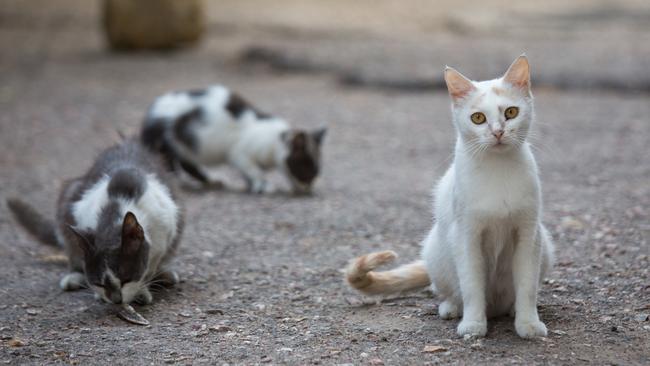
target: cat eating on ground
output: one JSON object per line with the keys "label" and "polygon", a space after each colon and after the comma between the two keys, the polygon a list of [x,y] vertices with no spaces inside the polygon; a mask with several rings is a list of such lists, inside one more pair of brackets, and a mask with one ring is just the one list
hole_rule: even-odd
{"label": "cat eating on ground", "polygon": [[149,305],[153,299],[149,286],[156,284],[171,286],[178,282],[178,275],[169,268],[182,231],[182,212],[173,195],[171,186],[166,182],[164,165],[158,156],[149,152],[136,141],[126,141],[104,151],[85,175],[66,182],[59,197],[55,223],[44,217],[28,204],[18,199],[8,199],[8,205],[15,217],[28,231],[45,244],[64,248],[68,257],[70,272],[60,280],[61,290],[70,291],[88,287],[93,290],[97,297],[109,303],[127,305],[132,302]]}
{"label": "cat eating on ground", "polygon": [[207,185],[215,184],[206,171],[206,167],[227,163],[235,167],[245,179],[248,191],[255,193],[269,193],[275,190],[265,177],[265,171],[277,167],[285,175],[295,193],[309,193],[320,170],[321,160],[321,147],[326,131],[323,127],[313,131],[291,128],[285,120],[262,112],[239,95],[220,85],[214,85],[205,89],[180,92],[171,92],[158,97],[151,106],[146,116],[141,135],[142,142],[153,150],[162,154],[167,160],[171,169],[175,170],[179,167],[192,177]]}
{"label": "cat eating on ground", "polygon": [[391,250],[360,256],[350,264],[346,273],[347,281],[354,288],[368,295],[390,295],[427,286],[442,300],[438,311],[442,319],[462,318],[456,330],[459,336],[486,336],[488,318],[509,314],[513,315],[516,332],[522,339],[547,336],[546,325],[540,321],[537,309],[537,294],[540,281],[551,268],[553,260],[553,245],[549,234],[541,222],[542,202],[538,169],[529,144],[526,139],[534,119],[533,98],[530,88],[529,60],[523,55],[514,61],[502,78],[479,82],[471,81],[452,68],[446,68],[444,76],[452,102],[453,123],[456,131],[455,153],[453,162],[435,188],[434,216],[437,220],[423,242],[421,260],[388,271],[378,272],[374,268],[393,260],[397,255]]}

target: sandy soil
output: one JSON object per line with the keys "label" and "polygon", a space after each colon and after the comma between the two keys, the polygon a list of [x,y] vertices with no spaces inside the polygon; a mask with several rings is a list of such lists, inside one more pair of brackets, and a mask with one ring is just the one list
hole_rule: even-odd
{"label": "sandy soil", "polygon": [[[202,46],[175,53],[109,54],[95,25],[95,3],[70,1],[35,8],[12,1],[0,13],[0,197],[21,196],[51,215],[61,180],[83,173],[98,152],[118,140],[118,131],[135,134],[149,101],[164,91],[219,82],[232,86],[263,108],[304,127],[330,126],[324,150],[325,169],[313,197],[293,198],[286,195],[255,196],[239,193],[241,184],[228,168],[219,171],[233,188],[224,192],[181,191],[189,220],[176,264],[183,281],[177,288],[157,293],[154,305],[138,308],[152,323],[144,328],[124,323],[88,292],[62,293],[56,285],[65,268],[55,250],[37,244],[13,223],[4,204],[0,206],[0,363],[15,364],[449,364],[650,364],[650,165],[647,160],[649,95],[644,89],[647,66],[649,32],[629,14],[647,15],[643,7],[628,1],[598,24],[609,24],[610,32],[592,25],[542,34],[515,29],[516,37],[501,37],[497,29],[488,34],[451,27],[435,35],[419,27],[391,33],[381,20],[363,30],[342,27],[331,13],[315,27],[290,21],[298,15],[295,2],[286,2],[295,15],[246,16],[247,22],[220,21],[213,2],[207,37]],[[458,64],[474,77],[496,76],[524,48],[529,48],[533,65],[544,87],[535,88],[538,120],[534,141],[542,173],[546,222],[556,243],[558,263],[540,291],[540,314],[550,330],[548,338],[526,342],[515,335],[511,318],[493,320],[486,339],[466,341],[455,337],[456,322],[438,319],[435,297],[425,291],[375,305],[344,286],[340,269],[354,256],[382,248],[398,251],[401,263],[417,258],[420,240],[431,225],[430,189],[449,163],[453,140],[447,94],[438,88],[378,88],[372,85],[345,86],[338,77],[352,72],[372,78],[410,81],[436,76],[445,63]],[[285,67],[241,61],[240,55],[254,46],[264,46],[296,60],[294,66],[318,64],[320,68]],[[222,14],[250,14],[249,5],[225,0]],[[565,76],[577,75],[566,89],[553,87]],[[629,81],[586,87],[592,79]],[[542,18],[543,10],[517,9]],[[425,346],[439,346],[437,353],[424,353]],[[600,14],[596,8],[570,14]],[[391,13],[378,5],[377,14]]]}

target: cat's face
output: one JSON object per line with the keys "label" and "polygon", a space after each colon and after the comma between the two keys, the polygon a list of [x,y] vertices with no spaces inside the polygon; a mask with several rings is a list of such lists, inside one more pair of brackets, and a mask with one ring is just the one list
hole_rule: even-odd
{"label": "cat's face", "polygon": [[143,230],[133,213],[127,212],[122,223],[117,223],[113,226],[100,228],[94,235],[81,232],[75,229],[72,230],[79,237],[84,254],[84,267],[88,286],[99,296],[106,301],[117,304],[132,302],[144,284],[142,280],[147,268],[149,245],[145,238]]}
{"label": "cat's face", "polygon": [[316,178],[320,170],[321,156],[321,147],[326,131],[324,128],[309,132],[302,130],[292,130],[284,133],[282,138],[287,148],[287,154],[284,163],[284,170],[290,181],[296,193],[309,193]]}
{"label": "cat's face", "polygon": [[473,154],[488,151],[498,152],[507,151],[522,145],[525,141],[533,118],[533,99],[530,90],[529,65],[525,56],[520,56],[511,66],[502,78],[487,81],[475,82],[471,81],[452,68],[445,69],[445,79],[453,102],[452,107],[454,123],[468,151]]}

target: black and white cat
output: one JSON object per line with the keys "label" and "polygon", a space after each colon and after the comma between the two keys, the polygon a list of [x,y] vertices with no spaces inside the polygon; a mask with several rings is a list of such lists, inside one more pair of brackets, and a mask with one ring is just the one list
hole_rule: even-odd
{"label": "black and white cat", "polygon": [[321,145],[326,132],[324,128],[312,131],[291,128],[284,119],[273,117],[257,109],[237,94],[220,85],[214,85],[205,89],[180,92],[171,92],[158,97],[151,106],[145,120],[141,137],[144,144],[164,155],[173,170],[179,166],[191,176],[206,184],[213,183],[206,172],[204,167],[227,163],[240,171],[246,181],[248,190],[255,193],[270,192],[274,190],[265,178],[264,172],[277,167],[287,178],[295,193],[309,193],[320,170],[321,156]]}
{"label": "black and white cat", "polygon": [[127,304],[133,301],[146,304],[153,300],[148,286],[153,282],[166,285],[172,285],[178,282],[178,275],[167,267],[178,244],[182,228],[182,212],[175,200],[171,188],[165,181],[164,165],[160,158],[135,141],[126,141],[102,152],[85,176],[67,181],[60,193],[55,223],[45,218],[29,205],[19,200],[13,199],[8,201],[9,207],[18,221],[31,233],[46,244],[64,247],[68,255],[70,271],[60,281],[60,287],[67,291],[89,287],[104,301],[119,304]]}

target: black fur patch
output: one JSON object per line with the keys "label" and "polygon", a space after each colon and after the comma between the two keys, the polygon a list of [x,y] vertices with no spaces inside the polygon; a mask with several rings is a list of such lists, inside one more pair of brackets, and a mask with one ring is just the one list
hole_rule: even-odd
{"label": "black fur patch", "polygon": [[202,114],[203,114],[201,109],[197,107],[189,111],[182,115],[175,121],[174,126],[174,135],[179,141],[192,150],[196,152],[198,143],[196,137],[191,130],[191,125],[201,121]]}
{"label": "black fur patch", "polygon": [[109,197],[118,197],[118,196],[129,199],[137,199],[142,196],[146,188],[146,179],[136,168],[123,168],[112,174],[107,190],[108,190]]}
{"label": "black fur patch", "polygon": [[302,183],[309,184],[315,179],[318,174],[319,167],[317,162],[309,151],[307,135],[303,132],[298,132],[293,138],[291,142],[291,150],[289,155],[286,160],[287,166],[292,176]]}
{"label": "black fur patch", "polygon": [[251,111],[255,114],[258,119],[265,119],[270,118],[270,115],[259,110],[253,106],[245,99],[238,94],[233,92],[231,92],[229,99],[225,107],[232,116],[237,120],[245,111]]}
{"label": "black fur patch", "polygon": [[141,132],[141,142],[146,146],[151,149],[155,151],[159,151],[163,144],[163,140],[165,132],[166,127],[164,119],[157,118],[159,119],[152,119],[145,121],[143,129]]}

